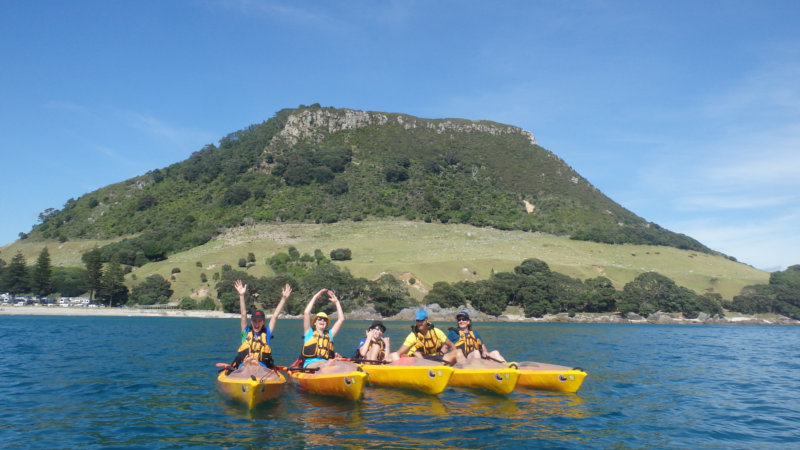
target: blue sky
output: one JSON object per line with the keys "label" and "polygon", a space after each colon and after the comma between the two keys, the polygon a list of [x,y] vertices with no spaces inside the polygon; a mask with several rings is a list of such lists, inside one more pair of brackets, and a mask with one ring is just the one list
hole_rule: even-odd
{"label": "blue sky", "polygon": [[5,192],[1,200],[0,245],[11,243],[37,223],[39,213],[98,188],[186,159],[191,153],[229,133],[272,117],[279,109],[308,104],[410,114],[426,118],[461,118],[508,123],[533,132],[539,144],[557,154],[608,196],[645,219],[689,236],[757,268],[774,271],[800,262],[800,114],[800,1],[392,1],[135,1],[45,1],[3,2],[0,17],[0,144]]}

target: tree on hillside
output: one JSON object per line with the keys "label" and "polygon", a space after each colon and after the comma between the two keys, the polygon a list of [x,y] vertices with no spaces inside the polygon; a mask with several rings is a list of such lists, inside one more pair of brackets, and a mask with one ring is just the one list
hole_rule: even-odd
{"label": "tree on hillside", "polygon": [[86,267],[86,287],[89,293],[90,302],[94,299],[95,294],[98,293],[102,285],[102,269],[103,265],[102,260],[102,252],[96,248],[83,254],[82,259]]}
{"label": "tree on hillside", "polygon": [[31,288],[34,294],[43,297],[52,293],[52,272],[51,261],[48,249],[45,246],[38,257],[33,270]]}
{"label": "tree on hillside", "polygon": [[53,267],[52,290],[58,293],[62,296],[69,297],[75,297],[87,292],[86,283],[86,269],[79,267]]}
{"label": "tree on hillside", "polygon": [[382,317],[393,316],[412,304],[411,298],[403,282],[397,279],[390,274],[383,274],[376,283],[371,283],[370,295],[375,309]]}
{"label": "tree on hillside", "polygon": [[171,283],[158,274],[154,274],[147,277],[145,281],[135,286],[131,291],[128,301],[129,304],[149,305],[158,304],[167,304],[173,292],[171,288]]}
{"label": "tree on hillside", "polygon": [[98,292],[98,296],[105,301],[108,306],[117,306],[123,304],[127,301],[128,293],[128,289],[124,282],[124,273],[118,257],[115,255],[109,262],[105,264],[101,280],[101,286]]}
{"label": "tree on hillside", "polygon": [[351,260],[352,256],[352,251],[348,248],[341,248],[330,251],[330,259],[336,261],[342,261]]}
{"label": "tree on hillside", "polygon": [[671,279],[655,272],[646,272],[639,275],[632,281],[626,284],[623,290],[619,304],[619,309],[622,314],[632,312],[646,316],[657,311],[670,312],[683,312],[683,305],[692,301],[693,292],[685,288],[680,287]]}
{"label": "tree on hillside", "polygon": [[753,285],[744,287],[739,295],[734,296],[731,306],[732,310],[748,314],[763,313],[772,313],[785,315],[794,319],[800,319],[800,265],[792,265],[784,271],[774,272],[770,275],[769,285]]}
{"label": "tree on hillside", "polygon": [[4,282],[5,288],[10,294],[14,295],[24,293],[29,291],[29,277],[24,256],[18,251],[12,259],[8,266],[4,271]]}
{"label": "tree on hillside", "polygon": [[586,312],[605,312],[614,311],[616,307],[616,303],[619,293],[608,278],[602,276],[591,279],[587,279],[584,283],[588,288],[584,295],[585,306],[584,307]]}
{"label": "tree on hillside", "polygon": [[461,306],[466,304],[466,300],[464,294],[453,285],[442,281],[434,283],[432,288],[424,298],[424,302],[427,304],[437,303],[442,307],[448,308]]}

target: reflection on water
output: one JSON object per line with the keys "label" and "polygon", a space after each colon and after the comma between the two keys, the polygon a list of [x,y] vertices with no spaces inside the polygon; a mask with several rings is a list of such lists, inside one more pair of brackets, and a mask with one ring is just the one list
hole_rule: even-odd
{"label": "reflection on water", "polygon": [[518,389],[515,393],[514,397],[517,407],[522,409],[525,415],[530,419],[539,419],[549,417],[564,417],[579,418],[586,417],[589,413],[583,404],[584,402],[578,394],[527,390],[522,389]]}

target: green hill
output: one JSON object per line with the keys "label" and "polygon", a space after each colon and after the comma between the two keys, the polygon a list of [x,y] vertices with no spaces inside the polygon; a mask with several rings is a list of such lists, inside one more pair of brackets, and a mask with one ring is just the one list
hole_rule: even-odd
{"label": "green hill", "polygon": [[236,267],[238,260],[254,252],[257,262],[246,270],[256,276],[273,274],[265,259],[294,245],[303,254],[349,247],[355,255],[351,261],[337,262],[356,276],[374,279],[387,272],[406,282],[418,300],[436,281],[482,280],[497,272],[509,271],[529,257],[545,261],[553,270],[582,280],[605,275],[619,289],[642,272],[656,271],[697,292],[715,292],[729,299],[747,285],[767,282],[768,275],[711,250],[690,237],[666,230],[635,215],[604,195],[553,153],[537,145],[531,132],[494,122],[457,119],[424,119],[402,114],[324,108],[317,105],[279,111],[272,119],[232,133],[192,154],[188,159],[68,200],[62,210],[50,210],[23,239],[1,249],[0,257],[7,261],[20,250],[30,265],[46,244],[55,266],[82,266],[81,254],[98,246],[105,262],[115,255],[133,271],[125,279],[130,288],[155,272],[172,281],[174,297],[213,295],[214,276],[224,264]]}
{"label": "green hill", "polygon": [[401,114],[359,111],[312,106],[283,110],[262,124],[253,125],[222,138],[218,145],[207,145],[186,160],[89,193],[77,199],[69,199],[62,210],[53,210],[26,236],[30,241],[127,238],[103,249],[105,259],[117,253],[125,264],[139,266],[209,242],[223,227],[283,222],[326,223],[372,219],[402,219],[447,224],[456,223],[507,230],[534,231],[593,242],[659,245],[707,253],[715,253],[689,236],[673,233],[639,217],[609,199],[554,154],[536,144],[532,134],[518,128],[493,122],[456,119],[423,119]]}

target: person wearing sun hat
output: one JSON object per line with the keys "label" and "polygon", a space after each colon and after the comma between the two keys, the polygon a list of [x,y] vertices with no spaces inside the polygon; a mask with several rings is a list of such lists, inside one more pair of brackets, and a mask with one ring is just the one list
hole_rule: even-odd
{"label": "person wearing sun hat", "polygon": [[[344,314],[339,300],[333,290],[322,289],[311,298],[304,312],[304,341],[300,357],[303,368],[312,367],[323,367],[327,361],[335,359],[336,355],[333,342],[335,336],[341,328],[344,321]],[[328,300],[335,304],[337,312],[337,322],[328,330],[329,319],[326,313],[321,311],[314,315],[312,324],[311,313],[315,303],[323,294],[327,294]]]}
{"label": "person wearing sun hat", "polygon": [[232,369],[238,369],[232,374],[241,373],[237,374],[246,377],[256,375],[260,378],[267,376],[276,376],[272,370],[267,370],[274,368],[270,344],[274,337],[273,332],[277,323],[277,319],[292,291],[291,285],[286,284],[282,291],[282,296],[267,327],[265,329],[265,315],[263,311],[257,309],[252,315],[248,326],[245,297],[248,286],[238,279],[234,283],[234,288],[239,294],[240,306],[241,344],[237,351],[237,356],[230,365]]}
{"label": "person wearing sun hat", "polygon": [[458,351],[468,359],[473,360],[485,359],[497,362],[505,363],[506,361],[500,353],[496,350],[489,352],[486,347],[477,331],[472,329],[471,320],[467,311],[459,311],[456,316],[457,324],[458,328],[450,327],[448,333],[448,338],[453,342]]}
{"label": "person wearing sun hat", "polygon": [[403,344],[393,355],[414,356],[427,359],[441,360],[453,363],[459,362],[465,358],[458,352],[453,344],[440,329],[436,328],[429,320],[428,313],[423,308],[415,312],[415,325],[411,326],[412,331],[406,338]]}
{"label": "person wearing sun hat", "polygon": [[386,328],[382,321],[375,319],[366,331],[364,339],[362,338],[357,347],[353,359],[364,361],[368,363],[373,363],[384,361],[390,361],[394,359],[390,357],[389,348],[389,337],[382,337],[386,330]]}

